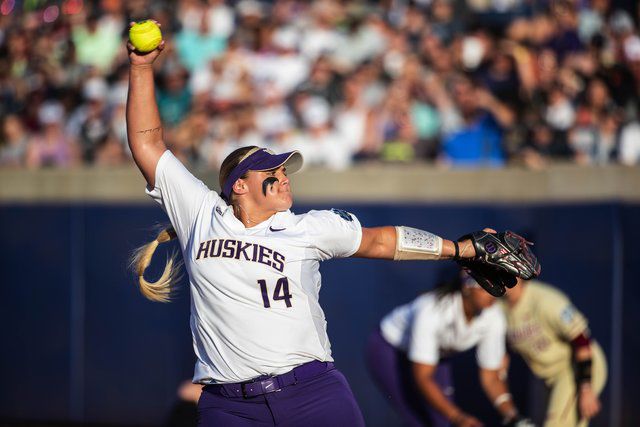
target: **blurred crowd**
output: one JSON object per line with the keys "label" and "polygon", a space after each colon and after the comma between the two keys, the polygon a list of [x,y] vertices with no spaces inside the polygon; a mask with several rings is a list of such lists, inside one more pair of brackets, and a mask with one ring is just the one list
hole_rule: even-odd
{"label": "blurred crowd", "polygon": [[156,94],[167,144],[180,159],[196,167],[217,168],[228,153],[242,145],[262,145],[277,151],[299,149],[308,163],[341,170],[361,161],[409,162],[424,159],[444,166],[497,167],[510,163],[540,169],[554,160],[596,165],[612,163],[640,165],[640,48],[638,3],[609,0],[395,0],[377,1],[317,0],[232,1],[214,0],[150,1],[146,0],[56,1],[1,0],[0,7],[0,165],[4,167],[69,167],[82,164],[114,166],[131,162],[126,140],[125,108],[127,95],[128,61],[125,45],[129,21],[151,18],[161,23],[166,48],[156,63]]}

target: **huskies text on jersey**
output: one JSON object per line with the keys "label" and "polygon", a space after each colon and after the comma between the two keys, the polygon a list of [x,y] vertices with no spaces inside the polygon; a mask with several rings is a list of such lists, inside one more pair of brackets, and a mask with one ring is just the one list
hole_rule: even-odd
{"label": "huskies text on jersey", "polygon": [[233,239],[212,239],[200,243],[195,260],[207,258],[230,258],[260,263],[272,267],[281,273],[284,268],[285,260],[285,256],[267,247],[254,243],[246,243],[242,241]]}

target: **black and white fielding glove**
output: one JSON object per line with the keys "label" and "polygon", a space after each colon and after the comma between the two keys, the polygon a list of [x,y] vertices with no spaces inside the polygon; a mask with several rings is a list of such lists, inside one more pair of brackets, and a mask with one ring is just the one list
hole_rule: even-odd
{"label": "black and white fielding glove", "polygon": [[487,292],[496,297],[504,295],[507,287],[512,288],[517,282],[517,278],[528,280],[536,277],[540,274],[541,266],[529,246],[533,243],[528,242],[522,237],[510,231],[498,233],[492,233],[484,231],[477,231],[458,238],[458,241],[470,239],[476,252],[475,258],[465,259],[457,259],[458,264],[464,268]]}

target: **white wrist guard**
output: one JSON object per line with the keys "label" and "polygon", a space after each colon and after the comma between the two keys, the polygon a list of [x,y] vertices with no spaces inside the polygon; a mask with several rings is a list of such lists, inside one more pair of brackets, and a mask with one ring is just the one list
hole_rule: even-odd
{"label": "white wrist guard", "polygon": [[429,232],[409,227],[399,226],[395,226],[397,236],[394,260],[435,260],[440,259],[442,251],[443,239],[436,235]]}

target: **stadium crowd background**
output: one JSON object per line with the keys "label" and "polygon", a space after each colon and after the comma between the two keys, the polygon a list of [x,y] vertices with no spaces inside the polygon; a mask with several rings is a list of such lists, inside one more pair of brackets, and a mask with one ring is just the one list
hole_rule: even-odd
{"label": "stadium crowd background", "polygon": [[126,142],[125,117],[128,71],[125,43],[129,21],[150,17],[160,22],[167,45],[156,66],[157,98],[169,147],[180,159],[196,167],[217,168],[224,157],[238,146],[253,144],[280,150],[300,149],[310,164],[342,170],[357,161],[375,160],[405,162],[424,159],[446,166],[502,166],[510,162],[538,169],[555,160],[598,165],[610,163],[640,164],[640,38],[638,34],[638,5],[605,0],[556,0],[549,2],[514,0],[317,1],[277,0],[272,2],[207,0],[153,1],[140,0],[64,1],[6,0],[0,1],[0,164],[4,167],[70,167],[82,164],[114,166],[131,162]]}

